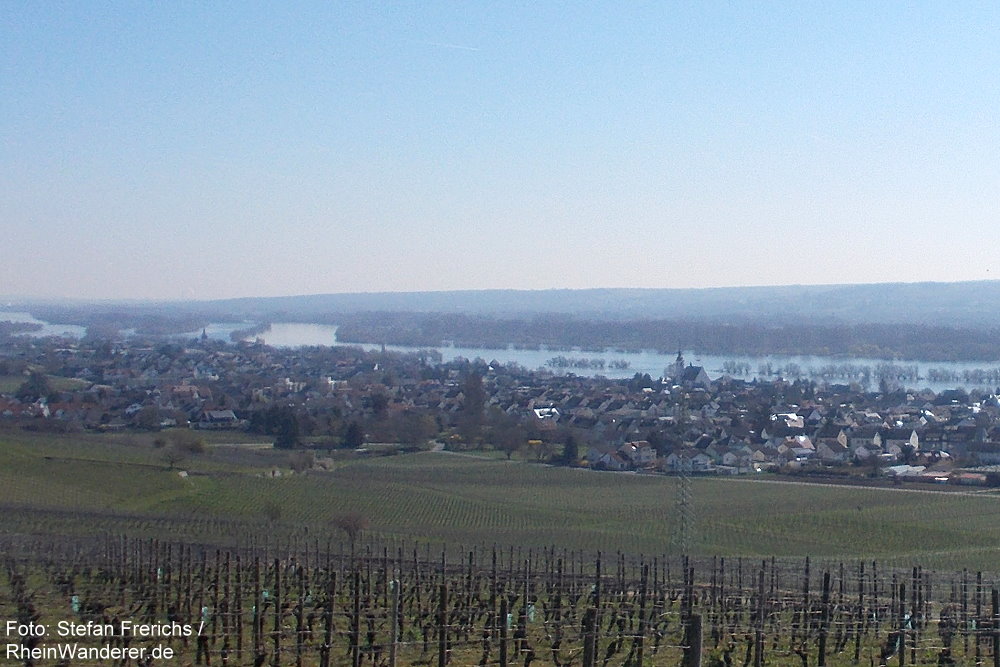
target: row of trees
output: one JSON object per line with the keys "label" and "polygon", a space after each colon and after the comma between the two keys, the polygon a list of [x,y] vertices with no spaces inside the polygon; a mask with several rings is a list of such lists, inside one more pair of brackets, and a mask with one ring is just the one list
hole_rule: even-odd
{"label": "row of trees", "polygon": [[[874,365],[846,363],[834,364],[826,364],[816,367],[805,367],[795,362],[776,364],[768,361],[757,365],[756,374],[762,377],[780,376],[790,378],[802,378],[852,380],[867,383],[873,378],[912,382],[921,379],[918,364],[879,363]],[[737,376],[748,376],[754,374],[751,362],[728,360],[722,363],[722,372]],[[938,381],[945,376],[939,369],[931,369],[928,379]],[[964,377],[968,381],[973,375],[967,372],[965,374],[957,373],[948,379],[960,380]],[[981,378],[995,377],[1000,379],[1000,368],[992,377],[985,371],[980,374]]]}
{"label": "row of trees", "polygon": [[546,365],[550,367],[562,369],[570,368],[587,369],[595,369],[602,370],[606,367],[617,370],[622,370],[626,369],[630,366],[630,362],[626,360],[612,360],[609,362],[601,358],[571,357],[560,355],[547,360]]}
{"label": "row of trees", "polygon": [[[273,403],[265,408],[252,412],[249,421],[251,432],[273,436],[275,447],[283,449],[294,449],[303,445],[303,436],[300,413],[290,404]],[[365,441],[365,433],[361,424],[356,420],[344,421],[338,436],[327,441],[331,447],[355,449],[362,446]]]}

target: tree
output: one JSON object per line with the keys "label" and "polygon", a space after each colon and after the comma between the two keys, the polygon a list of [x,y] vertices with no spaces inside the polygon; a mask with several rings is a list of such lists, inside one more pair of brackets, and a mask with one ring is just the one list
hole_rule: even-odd
{"label": "tree", "polygon": [[636,392],[640,391],[645,388],[653,388],[653,381],[649,373],[645,373],[645,374],[637,372],[634,376],[628,383],[628,387],[631,391]]}
{"label": "tree", "polygon": [[342,443],[344,448],[356,449],[361,447],[364,442],[364,432],[360,424],[356,421],[351,421],[345,429],[342,439]]}
{"label": "tree", "polygon": [[293,471],[299,474],[303,473],[311,469],[315,463],[315,456],[313,452],[309,450],[304,450],[295,452],[289,455],[289,464]]}
{"label": "tree", "polygon": [[203,438],[191,431],[187,430],[172,430],[169,434],[167,438],[174,448],[186,455],[191,454],[191,455],[204,453],[206,448]]}
{"label": "tree", "polygon": [[482,415],[474,416],[462,412],[457,416],[456,432],[463,443],[468,447],[474,447],[477,443],[481,444],[482,432]]}
{"label": "tree", "polygon": [[358,512],[348,512],[334,517],[333,522],[334,527],[344,532],[351,543],[352,547],[352,551],[357,538],[369,527],[369,523],[368,518]]}
{"label": "tree", "polygon": [[32,403],[53,394],[53,390],[46,376],[39,372],[33,371],[25,381],[20,385],[14,396],[20,401],[26,403]]}
{"label": "tree", "polygon": [[882,471],[882,460],[879,454],[872,453],[866,461],[870,467],[869,475],[873,478],[880,478]]}
{"label": "tree", "polygon": [[481,437],[483,424],[483,414],[486,403],[486,395],[481,376],[475,372],[470,372],[463,383],[463,406],[457,417],[458,434],[467,445],[473,445]]}
{"label": "tree", "polygon": [[272,404],[265,409],[256,411],[252,414],[250,419],[251,429],[258,432],[274,436],[275,440],[275,447],[289,449],[297,447],[300,443],[300,428],[298,418],[293,408],[288,405]]}
{"label": "tree", "polygon": [[561,462],[565,465],[576,465],[579,460],[579,447],[576,439],[572,434],[568,434],[564,443],[561,458]]}
{"label": "tree", "polygon": [[513,454],[522,448],[526,442],[526,438],[522,428],[516,424],[504,424],[494,429],[493,436],[494,446],[505,453],[507,459],[510,460]]}
{"label": "tree", "polygon": [[481,376],[475,372],[471,372],[467,376],[463,384],[463,394],[464,398],[463,409],[469,416],[481,416],[486,402],[486,395]]}
{"label": "tree", "polygon": [[535,453],[537,461],[550,461],[554,458],[555,450],[555,445],[552,441],[543,439],[534,441],[536,445]]}
{"label": "tree", "polygon": [[438,433],[438,427],[433,418],[428,415],[411,412],[407,412],[395,415],[389,419],[387,425],[396,442],[410,446],[421,445]]}
{"label": "tree", "polygon": [[513,454],[523,447],[528,440],[526,430],[518,423],[516,419],[494,406],[487,416],[488,421],[489,439],[495,449],[504,452],[509,460]]}
{"label": "tree", "polygon": [[380,393],[372,393],[365,401],[372,413],[377,418],[383,418],[387,412],[389,401],[388,397],[384,394]]}
{"label": "tree", "polygon": [[263,513],[269,523],[274,524],[281,520],[282,513],[282,509],[280,505],[272,500],[264,504]]}
{"label": "tree", "polygon": [[300,434],[299,423],[293,412],[282,421],[280,426],[276,429],[274,445],[276,448],[291,449],[300,445]]}
{"label": "tree", "polygon": [[645,439],[656,452],[657,456],[661,457],[666,455],[669,443],[663,433],[660,431],[654,429],[649,431]]}
{"label": "tree", "polygon": [[171,470],[187,457],[186,453],[174,446],[171,446],[164,449],[161,456],[163,461],[168,465]]}
{"label": "tree", "polygon": [[136,414],[135,423],[137,427],[147,430],[155,430],[159,429],[162,418],[159,408],[153,405],[149,405],[144,407]]}

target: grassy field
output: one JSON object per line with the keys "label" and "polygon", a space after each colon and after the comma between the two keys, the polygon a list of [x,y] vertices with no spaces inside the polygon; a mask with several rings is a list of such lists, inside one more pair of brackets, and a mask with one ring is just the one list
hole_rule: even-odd
{"label": "grassy field", "polygon": [[[659,553],[667,550],[673,524],[677,480],[663,477],[593,472],[438,453],[337,460],[332,471],[268,478],[267,470],[289,471],[288,453],[266,449],[214,446],[177,464],[187,475],[169,467],[148,439],[99,436],[61,436],[0,433],[0,505],[20,510],[2,512],[0,527],[7,531],[74,532],[123,531],[168,537],[210,539],[247,531],[309,528],[314,535],[327,533],[335,516],[357,511],[370,520],[369,535],[455,544],[494,543],[532,547],[556,545],[570,549]],[[876,558],[889,564],[1000,570],[1000,498],[987,494],[943,493],[697,478],[692,482],[697,552],[707,555],[804,556],[839,559]]]}
{"label": "grassy field", "polygon": [[[74,378],[70,378],[55,376],[47,376],[50,386],[57,391],[63,391],[76,390],[89,384],[85,381]],[[22,375],[0,375],[0,393],[13,394],[25,382],[26,377]]]}

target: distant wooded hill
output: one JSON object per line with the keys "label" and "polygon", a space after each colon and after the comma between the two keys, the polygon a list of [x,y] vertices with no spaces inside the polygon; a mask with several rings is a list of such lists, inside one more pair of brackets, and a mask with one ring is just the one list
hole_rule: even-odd
{"label": "distant wooded hill", "polygon": [[858,323],[914,323],[978,328],[1000,326],[1000,281],[947,283],[902,283],[849,285],[738,287],[706,289],[595,289],[573,290],[491,290],[391,293],[360,293],[217,300],[182,304],[199,312],[217,312],[280,321],[279,315],[288,315],[297,319],[329,314],[373,311],[459,313],[510,317],[547,313],[571,315],[581,319],[607,319],[618,320],[670,318],[727,321]]}

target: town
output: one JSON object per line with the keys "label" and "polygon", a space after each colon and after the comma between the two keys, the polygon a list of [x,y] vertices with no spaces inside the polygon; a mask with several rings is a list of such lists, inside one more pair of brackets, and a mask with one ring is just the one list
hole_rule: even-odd
{"label": "town", "polygon": [[374,442],[462,451],[490,450],[549,464],[654,474],[747,475],[770,473],[828,482],[1000,485],[1000,403],[993,392],[908,390],[882,382],[878,391],[865,391],[859,385],[820,383],[808,379],[748,381],[724,375],[712,380],[705,369],[685,362],[682,351],[660,379],[642,373],[623,380],[563,374],[478,359],[443,362],[436,351],[405,354],[346,346],[279,348],[256,342],[222,342],[202,336],[191,340],[135,337],[117,339],[42,337],[6,333],[0,341],[0,376],[6,379],[0,398],[0,427],[40,431],[243,431],[273,437],[275,447],[294,449],[363,449]]}

